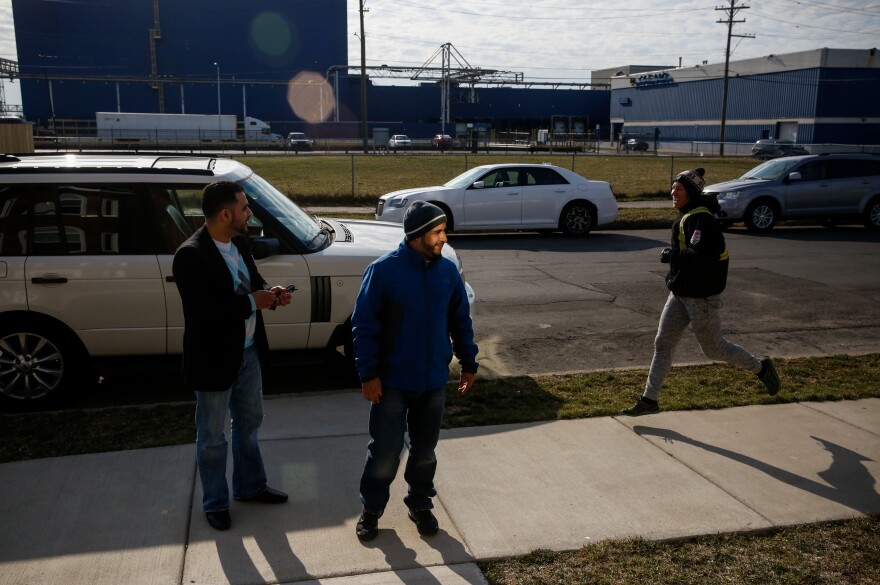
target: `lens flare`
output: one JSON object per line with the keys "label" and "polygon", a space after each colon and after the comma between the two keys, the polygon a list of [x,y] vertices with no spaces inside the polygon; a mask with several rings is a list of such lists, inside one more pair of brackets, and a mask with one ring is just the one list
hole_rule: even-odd
{"label": "lens flare", "polygon": [[253,41],[257,48],[264,53],[273,57],[277,57],[286,53],[291,45],[292,37],[292,31],[283,17],[276,13],[267,11],[261,13],[251,22],[250,33]]}
{"label": "lens flare", "polygon": [[316,123],[326,121],[330,118],[335,108],[335,101],[333,89],[327,81],[320,74],[310,71],[303,71],[294,77],[288,84],[288,103],[295,114],[301,119],[310,123]]}

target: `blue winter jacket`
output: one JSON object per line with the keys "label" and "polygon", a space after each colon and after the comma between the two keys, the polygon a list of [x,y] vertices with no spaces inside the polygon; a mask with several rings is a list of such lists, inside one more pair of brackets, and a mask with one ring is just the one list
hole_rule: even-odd
{"label": "blue winter jacket", "polygon": [[448,367],[454,351],[464,372],[476,372],[478,348],[473,339],[473,328],[464,284],[453,262],[443,257],[428,263],[420,253],[413,250],[403,241],[397,249],[382,256],[366,268],[352,318],[353,337],[357,369],[362,382],[379,376],[384,387],[417,392],[432,390],[444,387],[448,379]]}

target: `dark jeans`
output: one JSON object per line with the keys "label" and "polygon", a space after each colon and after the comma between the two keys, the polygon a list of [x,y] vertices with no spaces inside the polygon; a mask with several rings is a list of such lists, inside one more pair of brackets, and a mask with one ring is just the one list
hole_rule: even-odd
{"label": "dark jeans", "polygon": [[386,506],[390,496],[390,486],[396,475],[404,442],[404,433],[408,433],[410,446],[404,476],[408,486],[408,494],[403,502],[412,510],[433,509],[432,497],[436,495],[433,483],[437,463],[435,453],[446,396],[445,388],[424,392],[412,392],[384,388],[380,402],[371,406],[369,425],[370,439],[365,466],[360,485],[360,497],[365,511],[381,514]]}

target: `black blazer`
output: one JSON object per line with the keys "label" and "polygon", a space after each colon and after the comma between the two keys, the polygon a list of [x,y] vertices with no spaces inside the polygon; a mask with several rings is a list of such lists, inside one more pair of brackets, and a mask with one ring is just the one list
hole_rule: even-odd
{"label": "black blazer", "polygon": [[[245,322],[253,310],[249,296],[235,294],[234,283],[228,267],[204,225],[177,249],[173,262],[173,275],[182,300],[185,324],[183,355],[184,384],[187,389],[202,391],[223,391],[229,388],[237,376],[243,357],[246,331]],[[246,264],[253,291],[267,288],[266,282],[258,272],[246,236],[236,236],[233,240]],[[262,361],[268,356],[268,344],[261,313],[257,310],[254,342]]]}

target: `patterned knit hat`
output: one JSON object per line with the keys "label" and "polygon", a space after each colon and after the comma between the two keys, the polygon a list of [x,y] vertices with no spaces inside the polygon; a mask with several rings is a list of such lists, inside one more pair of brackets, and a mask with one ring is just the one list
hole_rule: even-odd
{"label": "patterned knit hat", "polygon": [[673,181],[681,183],[685,188],[690,198],[695,198],[701,195],[705,184],[703,177],[705,172],[704,168],[695,168],[697,169],[683,171],[677,175]]}
{"label": "patterned knit hat", "polygon": [[447,218],[444,212],[437,206],[425,201],[415,201],[407,210],[404,216],[403,225],[407,241],[411,241],[418,238],[440,224],[447,223]]}

